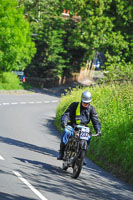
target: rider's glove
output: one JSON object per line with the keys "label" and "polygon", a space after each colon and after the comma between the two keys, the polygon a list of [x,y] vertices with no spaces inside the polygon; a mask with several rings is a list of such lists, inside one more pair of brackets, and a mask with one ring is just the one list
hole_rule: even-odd
{"label": "rider's glove", "polygon": [[61,123],[62,128],[65,128],[67,124],[64,122]]}

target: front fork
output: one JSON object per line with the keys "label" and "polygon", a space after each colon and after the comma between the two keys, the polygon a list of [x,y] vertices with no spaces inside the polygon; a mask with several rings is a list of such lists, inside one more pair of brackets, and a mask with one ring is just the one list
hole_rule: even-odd
{"label": "front fork", "polygon": [[88,149],[88,142],[85,140],[81,140],[80,143],[81,149],[85,151],[89,150]]}

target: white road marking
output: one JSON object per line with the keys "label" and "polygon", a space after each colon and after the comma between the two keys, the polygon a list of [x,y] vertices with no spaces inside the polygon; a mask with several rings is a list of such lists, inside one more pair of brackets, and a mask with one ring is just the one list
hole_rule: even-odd
{"label": "white road marking", "polygon": [[44,103],[50,103],[50,101],[44,101]]}
{"label": "white road marking", "polygon": [[3,103],[3,105],[9,105],[9,103]]}
{"label": "white road marking", "polygon": [[49,200],[46,198],[35,188],[24,178],[21,176],[21,174],[16,171],[13,171],[14,174],[25,184],[38,196],[41,200]]}
{"label": "white road marking", "polygon": [[0,156],[0,160],[5,160],[1,155]]}
{"label": "white road marking", "polygon": [[39,101],[35,103],[40,104],[43,102]]}
{"label": "white road marking", "polygon": [[58,102],[58,100],[52,100],[53,104],[55,102]]}
{"label": "white road marking", "polygon": [[56,103],[59,101],[57,100],[50,100],[52,101],[47,101],[41,102],[43,101],[29,102],[14,102],[8,103],[10,102],[4,102],[0,104],[0,106],[4,105],[2,106],[11,105],[15,105],[22,104],[20,105],[29,104],[40,104],[45,103],[43,104],[48,103]]}
{"label": "white road marking", "polygon": [[20,104],[26,104],[26,102],[20,102]]}
{"label": "white road marking", "polygon": [[10,104],[14,105],[17,105],[19,103],[16,102],[14,102]]}

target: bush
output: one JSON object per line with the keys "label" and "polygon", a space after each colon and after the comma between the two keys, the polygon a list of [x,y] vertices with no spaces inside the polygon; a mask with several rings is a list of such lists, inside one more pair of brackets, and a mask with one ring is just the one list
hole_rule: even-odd
{"label": "bush", "polygon": [[10,90],[23,89],[23,88],[18,77],[16,76],[18,75],[8,72],[3,72],[5,73],[1,73],[0,76],[0,90]]}
{"label": "bush", "polygon": [[105,80],[103,81],[116,80],[132,80],[133,74],[133,64],[129,62],[130,63],[126,63],[123,61],[124,62],[115,63],[108,66],[106,66],[106,75],[102,81]]}
{"label": "bush", "polygon": [[[60,125],[60,118],[63,113],[70,103],[74,101],[80,101],[81,93],[85,90],[89,90],[92,94],[92,105],[95,107],[102,125],[102,131],[103,135],[100,140],[97,138],[92,138],[92,139],[88,153],[88,156],[99,164],[106,169],[110,170],[114,173],[128,182],[133,183],[133,170],[132,166],[133,160],[133,136],[132,129],[133,131],[132,122],[132,110],[133,88],[131,84],[126,85],[124,84],[119,85],[121,86],[117,85],[107,86],[103,85],[95,87],[78,89],[80,90],[75,89],[70,92],[67,92],[66,96],[62,96],[56,112],[56,118],[55,123],[59,130],[61,130]],[[90,124],[91,129],[93,124]]]}

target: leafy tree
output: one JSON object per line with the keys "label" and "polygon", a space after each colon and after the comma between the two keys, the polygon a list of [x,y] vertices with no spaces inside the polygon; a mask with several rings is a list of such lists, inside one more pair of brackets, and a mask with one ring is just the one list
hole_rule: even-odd
{"label": "leafy tree", "polygon": [[[128,52],[129,48],[128,46],[128,42],[125,37],[121,32],[122,27],[123,25],[122,21],[118,20],[116,24],[115,18],[116,20],[118,17],[118,13],[117,11],[119,8],[120,1],[117,1],[117,6],[115,2],[116,1],[111,0],[107,1],[108,0],[94,0],[88,1],[85,0],[81,1],[71,1],[71,7],[73,11],[73,9],[81,16],[82,20],[80,24],[81,36],[80,41],[87,51],[85,56],[90,58],[91,59],[93,58],[95,53],[98,51],[103,51],[106,55],[110,62],[110,57],[111,55],[113,61],[118,61],[118,63],[123,56],[126,58],[125,56],[125,52],[129,53]],[[114,6],[114,10],[116,10],[116,13],[112,12],[112,5]],[[116,28],[118,27],[118,23],[122,23],[121,28]],[[67,6],[68,2],[68,0],[64,2],[65,6]]]}
{"label": "leafy tree", "polygon": [[[43,75],[50,69],[54,71],[54,75],[61,75],[65,69],[69,70],[70,72],[77,71],[89,60],[93,59],[96,52],[103,52],[106,57],[107,65],[111,65],[115,66],[114,63],[118,64],[119,62],[125,63],[130,61],[132,56],[131,47],[132,44],[131,39],[132,32],[131,29],[132,20],[131,15],[131,1],[109,0],[76,0],[55,1],[37,0],[19,0],[19,2],[24,3],[25,7],[25,13],[28,18],[30,22],[36,43],[37,49],[37,53],[29,67],[34,69],[40,72],[41,71]],[[62,19],[62,13],[63,9],[70,10],[70,16],[67,20]],[[73,19],[74,15],[81,16],[81,21],[77,23]]]}
{"label": "leafy tree", "polygon": [[[80,38],[79,31],[79,26],[70,18],[66,19],[65,21],[62,17],[63,6],[57,1],[53,1],[47,2],[49,5],[44,4],[45,1],[41,1],[41,8],[40,17],[38,21],[38,23],[33,20],[32,21],[30,16],[31,23],[30,24],[32,28],[33,34],[34,32],[33,36],[35,40],[37,49],[37,53],[29,66],[26,71],[31,72],[37,75],[40,74],[40,76],[47,76],[46,73],[50,76],[54,74],[56,77],[56,75],[61,76],[64,72],[68,71],[69,76],[71,71],[79,70],[82,65],[84,52],[84,48],[80,45],[77,45]],[[36,10],[38,10],[38,6],[36,6]]]}
{"label": "leafy tree", "polygon": [[16,0],[11,0],[13,1],[7,0],[0,0],[0,71],[4,71],[21,70],[19,69],[24,70],[27,65],[31,62],[31,58],[32,58],[35,52],[35,49],[34,44],[31,39],[31,35],[29,25],[23,14],[23,8],[18,8],[18,4]]}
{"label": "leafy tree", "polygon": [[27,0],[19,0],[19,4],[20,8],[24,3],[25,8],[24,12],[30,22],[30,25],[32,29],[33,34],[32,35],[37,47],[37,52],[33,59],[31,64],[26,71],[26,73],[30,73],[32,70],[32,75],[41,76],[41,77],[45,76],[46,78],[47,74],[47,70],[49,71],[48,75],[53,77],[53,74],[60,74],[64,65],[65,61],[62,58],[62,54],[65,53],[62,43],[63,43],[62,36],[63,38],[63,28],[61,29],[62,25],[61,20],[61,16],[57,13],[61,13],[61,11],[58,12],[59,8],[60,10],[60,5],[58,1],[49,0],[51,1],[42,0],[44,1],[36,0],[29,1]]}
{"label": "leafy tree", "polygon": [[115,32],[120,31],[121,33],[124,38],[124,40],[128,42],[128,51],[125,51],[124,56],[125,57],[126,57],[127,62],[129,61],[133,61],[132,58],[133,60],[133,37],[132,39],[133,31],[132,27],[133,25],[133,4],[132,0],[127,1],[123,0],[112,0],[110,5],[110,9],[107,11],[107,15],[110,15],[112,17],[114,26],[113,29]]}

